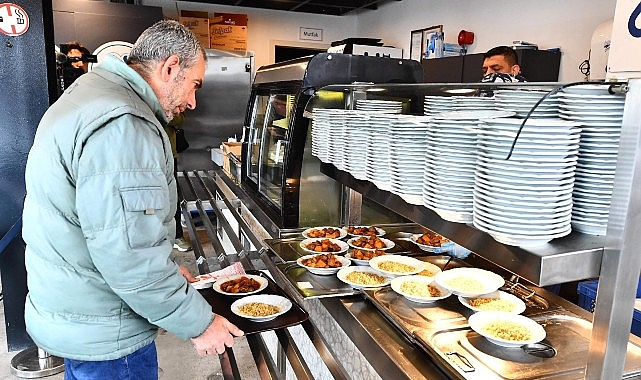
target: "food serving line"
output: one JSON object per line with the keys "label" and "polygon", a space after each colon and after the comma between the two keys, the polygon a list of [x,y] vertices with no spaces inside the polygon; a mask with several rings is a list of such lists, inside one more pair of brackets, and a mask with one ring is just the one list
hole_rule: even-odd
{"label": "food serving line", "polygon": [[[385,254],[372,258],[371,267],[351,257],[360,244],[377,243],[366,238],[349,235],[339,226],[327,227],[327,233],[339,233],[339,239],[330,240],[339,250],[333,254],[341,267],[318,269],[315,255],[327,255],[327,244],[309,245],[317,240],[305,236],[322,234],[322,228],[282,230],[276,227],[235,180],[220,170],[180,172],[179,184],[184,200],[182,209],[192,238],[201,274],[241,262],[247,273],[266,279],[270,285],[260,292],[286,298],[292,305],[291,309],[267,321],[253,321],[232,311],[232,303],[242,298],[210,289],[201,290],[216,312],[229,318],[247,332],[247,339],[262,378],[286,378],[293,375],[297,378],[399,378],[415,379],[454,378],[469,379],[492,378],[583,378],[586,365],[592,325],[590,313],[544,289],[519,283],[517,278],[473,254],[463,260],[440,252],[427,252],[415,241],[427,230],[413,223],[376,226],[379,247]],[[625,371],[626,377],[638,377],[641,366],[641,348],[639,339],[631,337]],[[525,332],[524,336],[502,339],[488,330],[497,318],[514,333]],[[237,378],[232,349],[220,357],[226,378]],[[347,275],[354,272],[363,272],[383,280],[378,283],[367,284],[351,282]],[[197,239],[196,222],[202,222],[213,249],[213,254]],[[512,313],[479,312],[484,303],[513,307]],[[392,271],[409,267],[411,276],[399,277]],[[187,200],[195,201],[197,212],[187,210]],[[216,217],[210,219],[205,205],[208,200]],[[395,264],[382,270],[376,266],[393,260]],[[431,289],[429,294],[416,293],[416,288]],[[498,300],[483,301],[489,292]]]}

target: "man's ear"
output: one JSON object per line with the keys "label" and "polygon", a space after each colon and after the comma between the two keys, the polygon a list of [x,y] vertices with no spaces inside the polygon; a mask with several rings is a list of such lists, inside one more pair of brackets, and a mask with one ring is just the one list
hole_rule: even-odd
{"label": "man's ear", "polygon": [[516,76],[517,75],[521,72],[520,67],[517,63],[516,65],[513,65],[511,69],[511,74]]}
{"label": "man's ear", "polygon": [[161,77],[164,82],[168,82],[173,80],[178,74],[180,70],[180,61],[179,57],[175,55],[172,55],[166,59],[163,63],[161,69]]}

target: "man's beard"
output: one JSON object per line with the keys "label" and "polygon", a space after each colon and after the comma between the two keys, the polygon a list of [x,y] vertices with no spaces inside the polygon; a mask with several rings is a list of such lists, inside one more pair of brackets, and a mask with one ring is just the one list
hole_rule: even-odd
{"label": "man's beard", "polygon": [[182,97],[181,95],[182,91],[181,86],[184,79],[184,74],[182,69],[177,76],[165,89],[165,99],[162,103],[163,109],[169,121],[170,121],[178,114],[174,111],[180,106]]}

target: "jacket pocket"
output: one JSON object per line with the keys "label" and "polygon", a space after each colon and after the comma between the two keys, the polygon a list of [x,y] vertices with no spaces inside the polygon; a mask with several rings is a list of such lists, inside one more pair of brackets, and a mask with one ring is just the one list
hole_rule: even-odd
{"label": "jacket pocket", "polygon": [[135,249],[150,247],[158,245],[165,238],[166,230],[164,223],[165,209],[169,206],[168,195],[161,187],[140,187],[138,188],[129,188],[121,189],[120,193],[123,204],[129,247]]}

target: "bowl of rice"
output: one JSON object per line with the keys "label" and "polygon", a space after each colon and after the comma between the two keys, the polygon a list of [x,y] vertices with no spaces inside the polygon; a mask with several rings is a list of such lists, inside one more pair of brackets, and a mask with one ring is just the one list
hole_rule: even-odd
{"label": "bowl of rice", "polygon": [[526,310],[526,306],[524,302],[513,294],[501,291],[495,292],[480,296],[479,297],[467,298],[459,296],[458,298],[461,303],[468,308],[476,312],[487,311],[499,311],[517,314],[521,314]]}
{"label": "bowl of rice", "polygon": [[384,275],[391,276],[413,275],[425,270],[425,262],[412,257],[397,255],[385,255],[372,258],[369,262],[370,266],[371,267],[377,270]]}
{"label": "bowl of rice", "polygon": [[455,294],[467,298],[471,298],[494,292],[504,285],[504,279],[496,273],[478,268],[470,268],[463,267],[445,270],[435,276],[435,281],[440,285],[450,290]]}
{"label": "bowl of rice", "polygon": [[410,301],[418,303],[429,303],[449,297],[452,293],[450,290],[442,287],[433,281],[433,279],[427,276],[415,275],[408,276],[402,276],[394,278],[391,282],[391,288],[397,293],[401,295]]}
{"label": "bowl of rice", "polygon": [[281,296],[269,294],[265,294],[263,295],[252,295],[241,298],[231,304],[231,311],[238,316],[257,322],[269,321],[287,312],[292,306],[291,300]]}
{"label": "bowl of rice", "polygon": [[513,348],[517,348],[527,344],[537,343],[545,339],[546,335],[545,329],[533,319],[517,314],[495,311],[482,311],[474,314],[468,320],[471,328],[477,333],[487,339],[491,343],[504,347]]}
{"label": "bowl of rice", "polygon": [[391,278],[383,275],[376,270],[368,266],[354,266],[350,267],[341,268],[337,273],[337,278],[341,281],[355,288],[374,288],[386,286],[391,282]]}

